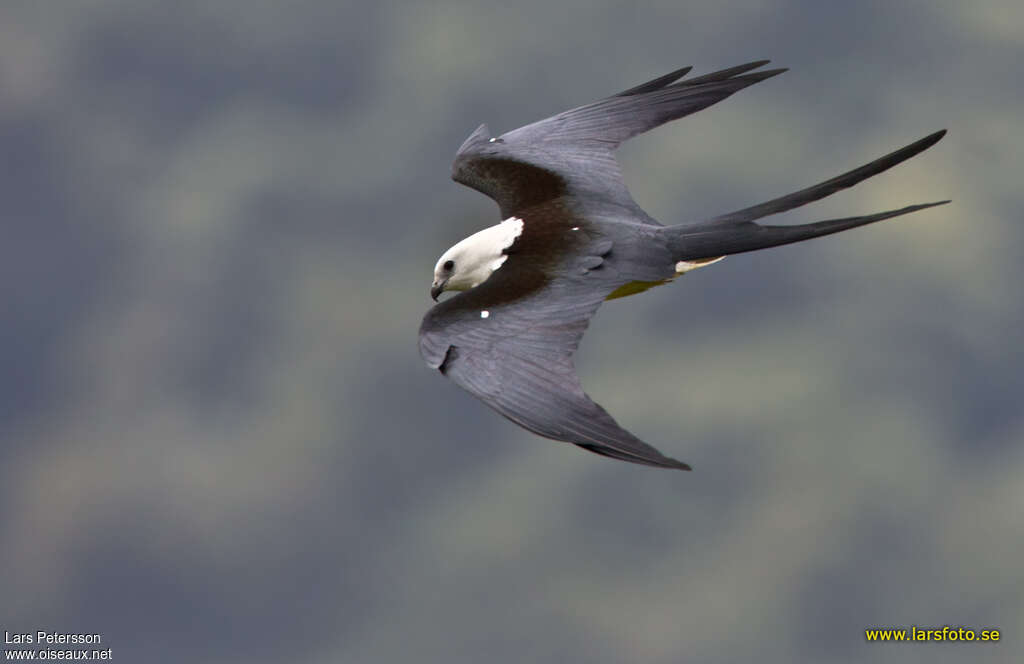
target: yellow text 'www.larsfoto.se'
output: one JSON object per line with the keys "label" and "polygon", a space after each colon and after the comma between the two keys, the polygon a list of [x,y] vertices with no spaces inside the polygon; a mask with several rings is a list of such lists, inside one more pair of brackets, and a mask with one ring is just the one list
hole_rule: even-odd
{"label": "yellow text 'www.larsfoto.se'", "polygon": [[1002,636],[999,629],[984,629],[977,631],[973,629],[962,627],[953,627],[948,625],[941,628],[921,628],[913,625],[908,629],[901,628],[883,629],[865,629],[865,635],[868,642],[935,641],[940,642],[998,642]]}

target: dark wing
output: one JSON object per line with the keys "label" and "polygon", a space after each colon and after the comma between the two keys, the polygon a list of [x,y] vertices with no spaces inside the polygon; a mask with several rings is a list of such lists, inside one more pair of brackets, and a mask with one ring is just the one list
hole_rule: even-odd
{"label": "dark wing", "polygon": [[605,260],[612,247],[611,241],[583,239],[564,263],[540,270],[523,254],[511,254],[505,264],[481,285],[439,303],[425,315],[419,334],[420,352],[428,363],[505,417],[538,435],[574,444],[601,455],[640,464],[689,470],[689,466],[666,456],[620,427],[611,416],[584,393],[571,359],[594,311],[622,279]]}
{"label": "dark wing", "polygon": [[572,197],[584,210],[588,204],[615,205],[627,208],[649,224],[657,223],[641,211],[629,194],[613,152],[618,145],[631,137],[713,105],[745,87],[785,71],[781,69],[747,73],[768,63],[764,60],[677,82],[690,68],[681,69],[602,100],[573,109],[493,138],[483,124],[465,141],[457,153],[452,170],[452,179],[486,194],[498,203],[503,217],[517,216],[531,206],[565,195]]}

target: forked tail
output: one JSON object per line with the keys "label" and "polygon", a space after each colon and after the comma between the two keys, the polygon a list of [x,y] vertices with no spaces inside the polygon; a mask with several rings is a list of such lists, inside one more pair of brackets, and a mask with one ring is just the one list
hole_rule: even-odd
{"label": "forked tail", "polygon": [[938,142],[947,131],[941,130],[872,162],[808,188],[747,208],[696,223],[665,228],[669,247],[676,260],[683,261],[734,254],[793,243],[842,231],[950,202],[947,200],[910,206],[869,215],[828,220],[799,225],[773,226],[757,224],[753,220],[787,211],[828,196],[886,170],[916,155]]}

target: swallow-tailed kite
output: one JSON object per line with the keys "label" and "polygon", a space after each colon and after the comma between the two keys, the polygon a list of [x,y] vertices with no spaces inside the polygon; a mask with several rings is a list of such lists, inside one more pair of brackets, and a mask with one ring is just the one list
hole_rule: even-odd
{"label": "swallow-tailed kite", "polygon": [[701,221],[666,227],[647,215],[630,196],[613,152],[626,139],[710,106],[748,86],[786,71],[782,69],[755,71],[769,61],[759,61],[684,80],[688,66],[615,95],[493,137],[483,124],[459,148],[452,168],[452,179],[486,194],[498,204],[503,221],[454,244],[437,261],[430,293],[435,300],[442,291],[462,291],[436,305],[425,315],[419,333],[419,349],[426,362],[508,419],[543,437],[569,442],[595,453],[632,463],[689,470],[691,466],[666,456],[620,427],[611,416],[584,393],[571,360],[591,317],[604,300],[635,294],[733,254],[787,244],[850,229],[948,202],[925,203],[874,214],[786,226],[760,225],[755,220],[813,202],[886,170],[934,145],[946,132],[941,130],[861,167],[802,190],[757,205]]}

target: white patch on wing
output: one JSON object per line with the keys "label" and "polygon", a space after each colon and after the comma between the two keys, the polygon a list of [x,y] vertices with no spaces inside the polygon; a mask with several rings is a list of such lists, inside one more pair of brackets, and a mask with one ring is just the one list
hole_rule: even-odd
{"label": "white patch on wing", "polygon": [[723,259],[724,255],[719,257],[707,258],[688,261],[680,261],[676,263],[675,270],[677,275],[681,275],[693,270],[715,263]]}
{"label": "white patch on wing", "polygon": [[483,319],[489,318],[490,312],[486,310],[484,310],[480,312],[480,317]]}

